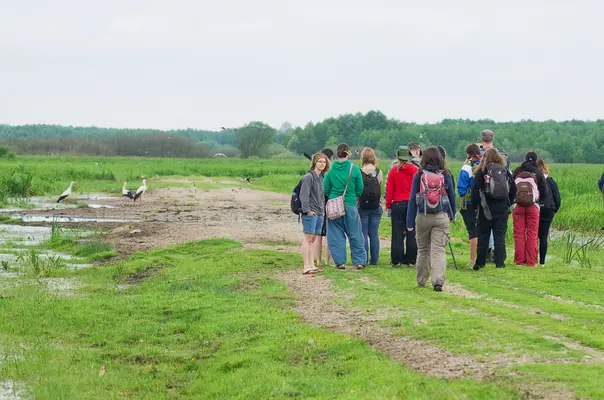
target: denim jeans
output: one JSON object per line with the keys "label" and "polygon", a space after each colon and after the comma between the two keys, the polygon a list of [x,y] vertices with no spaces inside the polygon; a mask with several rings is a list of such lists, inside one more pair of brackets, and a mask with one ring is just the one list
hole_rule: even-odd
{"label": "denim jeans", "polygon": [[367,253],[364,246],[360,217],[356,206],[345,205],[346,214],[342,217],[332,220],[328,219],[327,241],[330,253],[336,265],[341,265],[345,264],[347,259],[346,246],[346,236],[350,243],[352,262],[355,265],[365,265],[367,261]]}
{"label": "denim jeans", "polygon": [[383,210],[380,205],[376,210],[367,210],[359,209],[359,214],[361,218],[362,231],[364,240],[364,247],[369,259],[369,264],[373,265],[377,265],[379,259],[380,241],[378,231],[382,216]]}

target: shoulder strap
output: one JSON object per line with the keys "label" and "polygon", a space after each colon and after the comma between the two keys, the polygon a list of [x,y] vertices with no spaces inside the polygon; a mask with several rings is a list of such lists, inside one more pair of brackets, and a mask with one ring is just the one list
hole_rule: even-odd
{"label": "shoulder strap", "polygon": [[351,163],[351,166],[347,181],[345,188],[345,189],[342,196],[345,196],[348,186],[350,181],[354,166],[355,165]]}

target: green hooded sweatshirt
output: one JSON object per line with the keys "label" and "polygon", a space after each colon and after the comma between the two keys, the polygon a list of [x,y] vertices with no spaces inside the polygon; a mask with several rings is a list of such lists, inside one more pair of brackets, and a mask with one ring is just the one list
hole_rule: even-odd
{"label": "green hooded sweatshirt", "polygon": [[[330,199],[336,198],[342,195],[346,186],[352,163],[348,160],[344,161],[334,161],[330,169],[324,178],[324,189],[325,195]],[[354,165],[346,194],[344,200],[344,205],[357,206],[357,198],[361,196],[364,186],[360,169],[358,166]]]}

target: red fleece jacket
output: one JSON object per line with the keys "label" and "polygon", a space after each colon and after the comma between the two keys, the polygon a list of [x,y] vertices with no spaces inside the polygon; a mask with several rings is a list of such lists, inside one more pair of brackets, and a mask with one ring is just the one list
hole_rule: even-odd
{"label": "red fleece jacket", "polygon": [[413,179],[414,175],[417,173],[418,169],[415,165],[409,163],[402,166],[399,171],[399,166],[395,166],[389,171],[386,187],[386,208],[390,210],[392,202],[404,201],[408,201],[410,196]]}

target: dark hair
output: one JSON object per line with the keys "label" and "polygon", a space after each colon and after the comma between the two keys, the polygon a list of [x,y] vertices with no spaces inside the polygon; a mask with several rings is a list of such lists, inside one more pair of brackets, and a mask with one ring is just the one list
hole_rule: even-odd
{"label": "dark hair", "polygon": [[536,164],[538,158],[536,153],[534,152],[528,152],[525,157],[525,161],[527,161],[532,162]]}
{"label": "dark hair", "polygon": [[329,148],[325,148],[321,150],[321,153],[325,154],[330,160],[333,158],[333,151]]}
{"label": "dark hair", "polygon": [[442,156],[438,148],[433,146],[427,148],[423,151],[423,155],[420,164],[420,168],[417,174],[420,174],[427,166],[431,166],[439,170],[445,171],[445,161]]}
{"label": "dark hair", "polygon": [[336,154],[338,158],[346,158],[350,156],[351,154],[350,148],[346,143],[342,143],[338,145],[336,152]]}
{"label": "dark hair", "polygon": [[466,150],[466,154],[474,157],[478,157],[480,154],[480,148],[476,143],[472,143],[467,146],[465,152]]}

